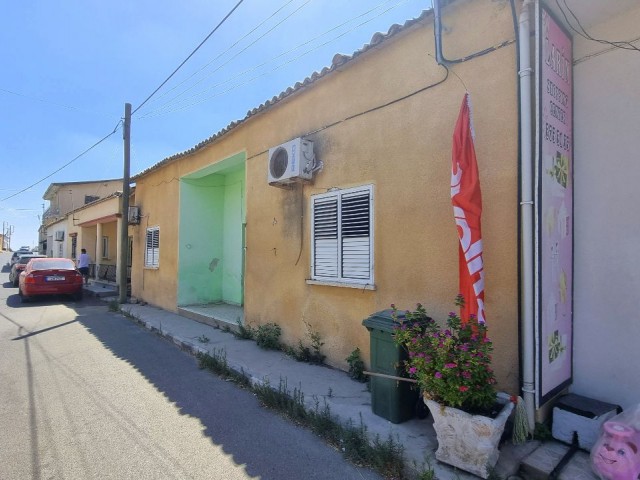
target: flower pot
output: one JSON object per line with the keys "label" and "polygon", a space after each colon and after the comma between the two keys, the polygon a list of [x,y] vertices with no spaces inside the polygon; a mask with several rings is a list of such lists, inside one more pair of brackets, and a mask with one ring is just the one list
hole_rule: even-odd
{"label": "flower pot", "polygon": [[435,455],[437,460],[443,462],[479,476],[486,479],[489,475],[489,471],[497,462],[499,454],[498,445],[507,420],[513,408],[513,404],[507,400],[498,399],[504,406],[495,419],[480,415],[472,415],[456,408],[443,406],[426,398],[424,400],[433,416],[435,430],[438,442],[438,448]]}

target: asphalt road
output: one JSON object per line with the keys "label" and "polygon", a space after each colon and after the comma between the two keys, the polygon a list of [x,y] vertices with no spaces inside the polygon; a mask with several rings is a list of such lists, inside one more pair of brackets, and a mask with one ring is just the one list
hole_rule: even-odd
{"label": "asphalt road", "polygon": [[[8,281],[8,269],[5,265],[0,274],[0,446],[0,480],[27,479],[264,479],[376,479],[381,477],[369,471],[356,468],[307,430],[299,428],[272,412],[261,407],[253,394],[198,368],[195,359],[167,341],[149,332],[118,314],[111,313],[103,303],[90,298],[78,302],[64,298],[46,298],[22,305],[15,289]],[[8,264],[10,254],[1,252],[0,265]]]}

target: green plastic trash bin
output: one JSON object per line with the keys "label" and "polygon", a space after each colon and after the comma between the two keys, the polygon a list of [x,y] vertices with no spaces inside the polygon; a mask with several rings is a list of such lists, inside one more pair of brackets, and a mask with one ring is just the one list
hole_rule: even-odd
{"label": "green plastic trash bin", "polygon": [[[372,314],[361,323],[370,331],[370,363],[372,372],[385,374],[400,377],[406,377],[402,362],[408,358],[406,351],[402,348],[395,345],[393,337],[394,327],[397,326],[392,317],[392,310],[389,309]],[[414,416],[415,408],[419,393],[416,384],[372,375],[370,379],[372,406],[373,413],[395,423],[401,423],[410,419]]]}

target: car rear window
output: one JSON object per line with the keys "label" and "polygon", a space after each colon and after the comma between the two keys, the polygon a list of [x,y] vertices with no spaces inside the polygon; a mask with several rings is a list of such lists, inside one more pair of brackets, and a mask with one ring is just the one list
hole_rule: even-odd
{"label": "car rear window", "polygon": [[33,258],[37,258],[35,257],[28,257],[22,256],[24,257],[20,257],[19,262],[21,264],[26,264]]}
{"label": "car rear window", "polygon": [[44,260],[42,261],[34,260],[31,268],[34,270],[46,270],[53,269],[64,270],[62,269],[71,270],[75,270],[75,264],[70,260],[66,260],[62,259],[60,260]]}

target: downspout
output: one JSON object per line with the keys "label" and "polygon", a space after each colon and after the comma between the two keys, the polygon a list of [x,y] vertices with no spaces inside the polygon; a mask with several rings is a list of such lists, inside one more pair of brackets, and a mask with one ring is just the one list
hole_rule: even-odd
{"label": "downspout", "polygon": [[[533,179],[532,107],[531,102],[533,69],[531,65],[530,42],[530,15],[529,6],[534,4],[534,0],[524,0],[519,20],[518,37],[518,47],[520,120],[521,197],[520,203],[521,239],[521,248],[520,291],[522,300],[520,313],[522,357],[522,392],[530,434],[535,430],[535,396],[534,303],[534,251],[533,238],[534,234],[533,223],[534,214]],[[440,0],[433,0],[435,49],[437,64],[445,66],[466,60],[465,59],[451,60],[444,58],[442,51],[442,29]],[[469,59],[486,53],[482,51],[465,58]]]}
{"label": "downspout", "polygon": [[518,73],[520,84],[520,88],[521,164],[521,199],[520,203],[521,223],[521,292],[522,384],[522,391],[530,432],[533,432],[535,424],[535,380],[534,319],[534,266],[533,223],[534,213],[533,182],[532,101],[531,103],[533,69],[531,65],[530,40],[530,15],[529,6],[533,4],[533,0],[524,0],[519,20],[519,61],[520,69]]}
{"label": "downspout", "polygon": [[441,16],[439,0],[433,0],[434,22],[434,28],[435,48],[436,60],[439,65],[446,66],[445,61],[443,57],[442,50],[441,37],[442,33]]}

